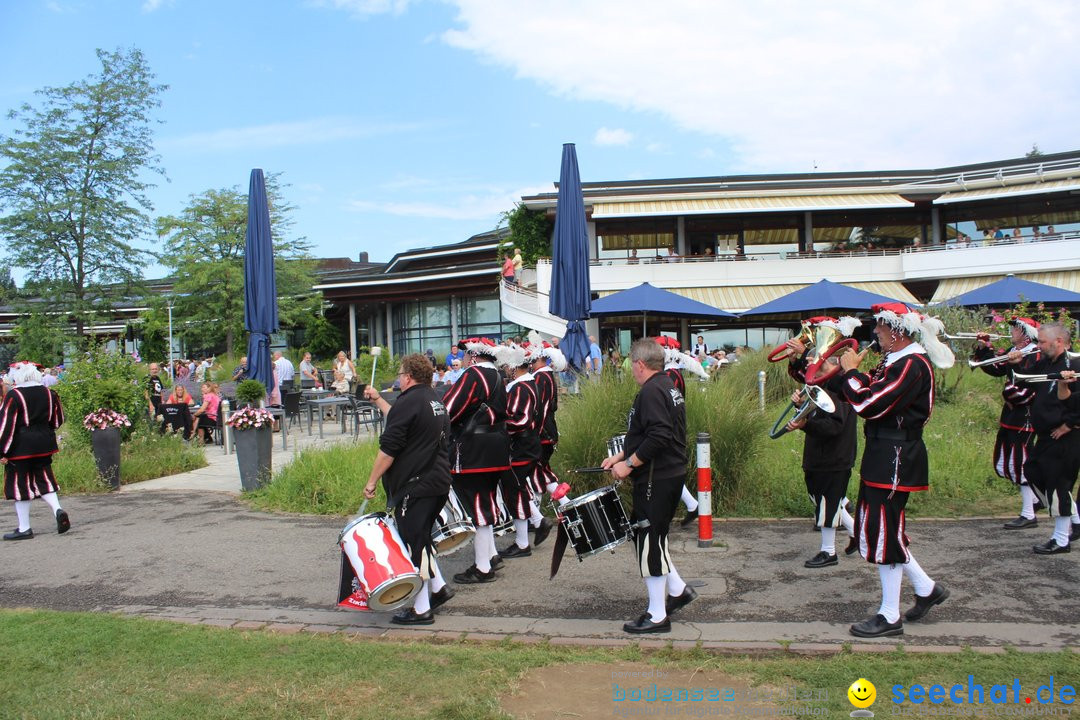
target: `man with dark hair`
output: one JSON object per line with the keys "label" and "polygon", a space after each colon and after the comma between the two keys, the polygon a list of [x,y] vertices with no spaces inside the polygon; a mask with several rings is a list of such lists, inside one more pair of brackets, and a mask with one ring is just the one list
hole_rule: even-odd
{"label": "man with dark hair", "polygon": [[1072,493],[1080,468],[1080,433],[1075,431],[1080,425],[1080,397],[1069,388],[1073,375],[1067,350],[1070,344],[1069,332],[1063,325],[1045,324],[1039,328],[1039,346],[1041,357],[1032,369],[1032,374],[1048,374],[1066,379],[1048,383],[1018,383],[1035,390],[1035,398],[1031,406],[1031,421],[1036,437],[1033,449],[1023,468],[1025,476],[1054,521],[1054,534],[1047,542],[1033,547],[1035,554],[1045,555],[1071,552],[1070,541],[1079,535],[1077,508]]}
{"label": "man with dark hair", "polygon": [[648,520],[648,528],[637,532],[636,545],[640,571],[648,592],[648,609],[636,619],[624,624],[623,630],[633,634],[670,632],[671,626],[669,615],[694,599],[697,595],[680,577],[669,555],[667,536],[686,476],[686,419],[684,399],[668,375],[663,372],[665,357],[663,349],[651,338],[643,338],[632,343],[630,355],[632,373],[640,388],[630,411],[627,431],[622,451],[605,459],[601,465],[620,480],[630,478],[633,485],[632,521]]}
{"label": "man with dark hair", "polygon": [[377,480],[382,476],[388,507],[392,507],[397,530],[409,553],[413,564],[423,579],[423,585],[412,607],[394,616],[390,622],[406,625],[428,625],[434,622],[432,611],[453,595],[439,572],[431,539],[431,527],[447,502],[450,486],[450,472],[448,455],[449,423],[445,407],[438,400],[431,386],[433,369],[430,361],[422,354],[410,354],[402,359],[399,371],[402,393],[392,406],[372,387],[365,388],[365,396],[374,402],[386,416],[386,425],[379,439],[379,450],[364,492],[366,499],[375,498]]}

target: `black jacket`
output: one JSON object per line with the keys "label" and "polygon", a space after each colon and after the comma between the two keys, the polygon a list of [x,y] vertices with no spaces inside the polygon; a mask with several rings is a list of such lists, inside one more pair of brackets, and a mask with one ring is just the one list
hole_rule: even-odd
{"label": "black jacket", "polygon": [[450,472],[448,450],[450,424],[445,408],[437,399],[432,387],[424,385],[415,385],[402,393],[388,413],[385,428],[380,438],[380,449],[395,460],[383,478],[388,504],[394,505],[408,484],[407,493],[413,497],[428,497],[446,495],[450,487]]}
{"label": "black jacket", "polygon": [[635,481],[643,481],[649,477],[650,469],[654,478],[663,479],[685,476],[686,470],[686,425],[685,402],[669,376],[663,372],[657,372],[642,385],[631,408],[624,446],[624,458],[636,455],[641,464],[633,468],[631,478]]}
{"label": "black jacket", "polygon": [[[1038,435],[1046,435],[1064,423],[1075,428],[1080,426],[1080,389],[1074,384],[1071,397],[1063,401],[1057,398],[1057,382],[1029,383],[1017,382],[1019,386],[1033,389],[1035,393],[1031,408],[1031,424]],[[1055,361],[1043,354],[1031,370],[1031,374],[1057,373],[1065,369],[1072,369],[1067,353],[1063,352]],[[1068,434],[1073,435],[1075,431]]]}
{"label": "black jacket", "polygon": [[850,470],[854,465],[857,447],[857,416],[837,392],[830,388],[825,390],[836,406],[834,413],[827,413],[816,407],[807,417],[804,429],[805,434],[803,460],[802,468],[806,471],[827,471]]}

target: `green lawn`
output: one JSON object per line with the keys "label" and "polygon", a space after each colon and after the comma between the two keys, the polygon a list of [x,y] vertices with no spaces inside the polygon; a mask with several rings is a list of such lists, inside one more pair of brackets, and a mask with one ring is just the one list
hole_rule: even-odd
{"label": "green lawn", "polygon": [[833,718],[850,712],[845,690],[856,678],[867,677],[878,686],[877,710],[887,712],[890,686],[966,682],[969,673],[986,687],[1018,678],[1027,693],[1055,676],[1058,686],[1080,679],[1080,656],[1066,652],[1048,653],[1009,652],[990,656],[966,651],[958,655],[891,652],[887,654],[843,653],[827,657],[803,657],[778,654],[755,658],[712,655],[701,650],[641,652],[636,646],[620,650],[574,649],[544,644],[364,641],[338,635],[279,635],[262,631],[248,632],[108,615],[0,610],[0,651],[7,667],[0,675],[0,718],[58,718],[336,718],[481,720],[507,717],[498,709],[498,699],[512,692],[523,674],[531,668],[557,664],[608,663],[615,669],[637,661],[660,667],[722,672],[744,679],[753,687],[826,688],[829,699],[822,704]]}

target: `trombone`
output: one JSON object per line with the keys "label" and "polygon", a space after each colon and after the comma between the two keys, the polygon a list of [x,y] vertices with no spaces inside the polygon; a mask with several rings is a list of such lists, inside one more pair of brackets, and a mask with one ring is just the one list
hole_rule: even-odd
{"label": "trombone", "polygon": [[804,418],[815,409],[819,408],[827,413],[833,413],[836,409],[832,400],[822,387],[814,385],[804,385],[801,393],[806,395],[806,399],[791,419],[787,419],[789,412],[796,407],[795,402],[790,402],[774,425],[769,434],[770,439],[777,439],[788,432],[787,425],[792,422],[796,422]]}
{"label": "trombone", "polygon": [[[975,368],[1000,364],[1009,361],[1009,353],[979,361],[969,360],[968,363],[970,368]],[[1034,346],[1030,346],[1021,352],[1021,357],[1035,354],[1039,352],[1038,348]]]}

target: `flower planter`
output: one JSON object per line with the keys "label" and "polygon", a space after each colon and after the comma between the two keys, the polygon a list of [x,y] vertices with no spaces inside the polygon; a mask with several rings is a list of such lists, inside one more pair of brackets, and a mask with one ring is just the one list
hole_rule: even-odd
{"label": "flower planter", "polygon": [[121,483],[120,470],[120,455],[121,441],[120,428],[112,427],[91,431],[92,450],[98,471],[103,480],[113,489],[118,489]]}
{"label": "flower planter", "polygon": [[260,428],[244,429],[234,429],[235,447],[243,491],[252,491],[270,482],[272,468],[272,444],[273,440],[271,429],[268,425]]}

